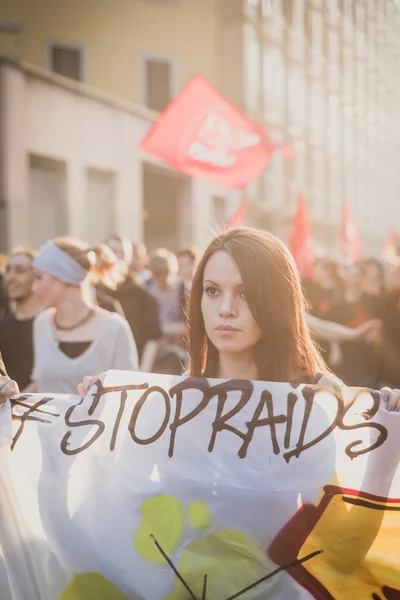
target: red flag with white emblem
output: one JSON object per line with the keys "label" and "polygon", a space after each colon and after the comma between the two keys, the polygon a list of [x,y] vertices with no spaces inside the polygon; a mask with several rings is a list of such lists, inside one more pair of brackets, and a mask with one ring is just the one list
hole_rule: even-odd
{"label": "red flag with white emblem", "polygon": [[296,262],[301,276],[305,278],[310,278],[312,277],[315,254],[312,239],[312,231],[311,224],[307,215],[307,209],[305,200],[302,194],[299,194],[297,210],[294,218],[293,229],[289,241],[289,248]]}
{"label": "red flag with white emblem", "polygon": [[194,177],[204,177],[226,188],[234,188],[245,187],[259,177],[268,163],[274,150],[281,150],[287,158],[293,157],[293,150],[271,139],[262,125],[248,118],[246,114],[230,103],[201,76],[196,76],[189,82],[164,111],[140,144],[140,149],[161,158],[177,170]]}

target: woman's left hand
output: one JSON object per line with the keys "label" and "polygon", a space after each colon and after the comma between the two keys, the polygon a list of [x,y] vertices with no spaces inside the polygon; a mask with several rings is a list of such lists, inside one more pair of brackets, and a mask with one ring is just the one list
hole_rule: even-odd
{"label": "woman's left hand", "polygon": [[6,376],[0,376],[0,405],[5,403],[9,398],[20,393],[17,383]]}
{"label": "woman's left hand", "polygon": [[85,376],[82,381],[82,382],[78,384],[78,394],[81,396],[85,396],[88,392],[90,388],[99,378],[99,376],[94,377],[90,376]]}
{"label": "woman's left hand", "polygon": [[380,391],[381,396],[384,406],[386,406],[386,410],[390,412],[400,412],[400,389],[392,389],[388,387],[383,387]]}

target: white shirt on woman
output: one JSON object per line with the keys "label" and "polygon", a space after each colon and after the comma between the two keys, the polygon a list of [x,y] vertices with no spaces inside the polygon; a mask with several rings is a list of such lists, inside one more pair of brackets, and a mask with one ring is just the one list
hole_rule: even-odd
{"label": "white shirt on woman", "polygon": [[[55,308],[50,308],[42,312],[35,318],[33,331],[34,349],[34,370],[32,378],[36,383],[38,393],[77,393],[77,386],[86,375],[96,375],[108,370],[114,369],[138,371],[138,358],[136,346],[130,327],[126,320],[118,314],[95,308],[95,313],[90,322],[80,329],[71,332],[70,337],[63,332],[60,336],[54,326],[54,320]],[[64,342],[91,341],[89,347],[80,355],[74,358],[67,356],[59,347],[60,341]]]}

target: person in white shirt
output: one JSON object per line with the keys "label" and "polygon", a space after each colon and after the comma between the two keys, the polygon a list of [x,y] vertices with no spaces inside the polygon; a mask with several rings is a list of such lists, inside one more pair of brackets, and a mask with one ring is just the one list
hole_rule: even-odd
{"label": "person in white shirt", "polygon": [[126,320],[118,314],[108,312],[94,305],[90,296],[91,275],[100,275],[95,273],[96,255],[80,241],[70,238],[59,238],[45,244],[40,250],[33,264],[35,271],[33,289],[43,304],[48,307],[36,317],[34,324],[34,369],[32,377],[32,383],[27,391],[45,393],[76,393],[77,386],[85,374],[92,372],[99,373],[110,369],[129,370],[138,370],[138,361],[136,345],[130,328]]}

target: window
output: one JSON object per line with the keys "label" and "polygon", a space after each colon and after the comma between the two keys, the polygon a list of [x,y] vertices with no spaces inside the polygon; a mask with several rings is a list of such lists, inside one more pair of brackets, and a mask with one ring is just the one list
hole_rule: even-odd
{"label": "window", "polygon": [[309,91],[309,124],[311,141],[315,144],[319,144],[323,141],[325,125],[325,100],[323,84],[319,81],[316,81],[311,84]]}
{"label": "window", "polygon": [[304,130],[306,122],[306,118],[307,100],[306,96],[307,92],[306,82],[304,73],[301,67],[296,66],[289,69],[288,78],[288,102],[289,116],[290,132],[294,135],[300,135]]}
{"label": "window", "polygon": [[[246,3],[245,10],[250,19],[255,20],[257,20],[259,15],[260,9],[260,1],[258,0],[247,0]],[[232,4],[231,11],[232,9],[235,14],[237,14],[237,5],[240,3],[233,3],[232,0],[227,0],[227,4],[228,3]]]}
{"label": "window", "polygon": [[356,65],[355,73],[356,89],[356,102],[361,106],[365,103],[366,89],[366,66],[364,61],[357,60]]}
{"label": "window", "polygon": [[345,96],[345,101],[348,102],[352,101],[354,93],[354,58],[351,47],[344,47],[343,52],[343,89]]}
{"label": "window", "polygon": [[337,25],[339,21],[340,15],[340,11],[339,4],[338,0],[327,0],[326,5],[329,11],[329,15],[330,23],[333,25]]}
{"label": "window", "polygon": [[290,51],[293,57],[298,61],[303,61],[305,52],[305,13],[304,0],[297,0],[292,4],[291,29],[289,36]]}
{"label": "window", "polygon": [[363,56],[365,49],[365,8],[361,5],[356,5],[356,43],[357,51],[358,55]]}
{"label": "window", "polygon": [[286,164],[286,160],[281,152],[275,152],[272,156],[267,171],[267,179],[269,192],[268,201],[270,205],[281,206],[284,204],[287,180],[285,174]]}
{"label": "window", "polygon": [[79,81],[87,81],[86,66],[86,59],[84,47],[70,44],[54,42],[49,42],[47,45],[47,65],[50,71],[69,78]]}
{"label": "window", "polygon": [[354,121],[350,116],[346,116],[343,121],[344,128],[343,126],[344,138],[343,136],[344,144],[344,156],[345,162],[350,163],[354,159],[355,153],[355,128]]}
{"label": "window", "polygon": [[173,75],[173,63],[168,59],[148,57],[144,57],[143,61],[142,78],[142,96],[143,104],[154,111],[160,112],[164,110],[171,100],[174,94]]}
{"label": "window", "polygon": [[374,53],[376,45],[376,25],[375,21],[371,20],[367,20],[367,43],[368,49],[372,55]]}
{"label": "window", "polygon": [[[281,152],[274,152],[265,172],[265,190],[267,203],[271,206],[282,206],[284,203],[286,191],[286,187],[288,182],[286,175],[286,160]],[[270,137],[278,142],[282,140],[282,134],[280,129],[270,128],[269,133]]]}
{"label": "window", "polygon": [[314,206],[315,213],[319,216],[322,216],[325,205],[325,163],[323,151],[317,150],[312,153],[312,172],[313,170],[312,179],[313,186]]}
{"label": "window", "polygon": [[285,24],[285,8],[283,2],[285,0],[274,0],[274,2],[264,2],[262,11],[264,20],[265,29],[271,39],[278,41],[282,40]]}
{"label": "window", "polygon": [[339,87],[340,67],[340,60],[339,39],[337,31],[333,29],[330,29],[328,39],[329,61],[329,67],[328,65],[329,73],[329,85],[332,89],[336,89]]}
{"label": "window", "polygon": [[304,0],[293,0],[291,5],[292,21],[292,26],[303,31],[305,19],[305,11]]}
{"label": "window", "polygon": [[327,139],[327,145],[331,155],[334,155],[339,153],[340,144],[343,120],[339,97],[335,95],[331,95],[329,102],[328,122]]}
{"label": "window", "polygon": [[329,186],[328,188],[330,192],[329,196],[330,200],[330,207],[332,216],[336,221],[340,219],[341,213],[341,204],[338,199],[342,198],[343,194],[342,185],[343,175],[343,171],[342,166],[339,160],[335,159],[331,159],[329,163]]}
{"label": "window", "polygon": [[267,121],[275,122],[283,122],[285,109],[285,94],[286,78],[285,65],[280,48],[274,46],[269,48],[265,51],[263,68],[264,74],[263,80],[264,88],[264,104]]}
{"label": "window", "polygon": [[29,244],[33,247],[39,247],[47,240],[65,234],[67,226],[67,168],[66,163],[37,155],[29,155],[29,171],[30,235]]}
{"label": "window", "polygon": [[318,53],[322,53],[323,49],[324,25],[322,12],[317,11],[312,11],[311,16],[312,43],[314,50],[318,52]]}
{"label": "window", "polygon": [[261,83],[260,80],[261,46],[255,28],[248,24],[247,24],[244,31],[245,41],[245,48],[244,52],[246,84],[244,93],[245,99],[246,109],[250,111],[257,112],[259,109],[260,87]]}
{"label": "window", "polygon": [[262,0],[262,17],[265,18],[270,18],[272,15],[272,1],[270,0]]}
{"label": "window", "polygon": [[305,143],[301,140],[294,140],[293,146],[295,153],[295,159],[293,162],[294,171],[293,172],[293,185],[296,193],[302,190],[304,190],[307,185],[307,157]]}
{"label": "window", "polygon": [[286,0],[285,3],[284,10],[285,14],[286,22],[289,27],[293,27],[294,15],[293,4],[294,0]]}
{"label": "window", "polygon": [[94,168],[88,168],[86,173],[87,211],[87,216],[88,222],[91,222],[91,226],[88,230],[88,242],[93,243],[100,239],[105,239],[115,231],[115,201],[116,185],[115,173]]}

